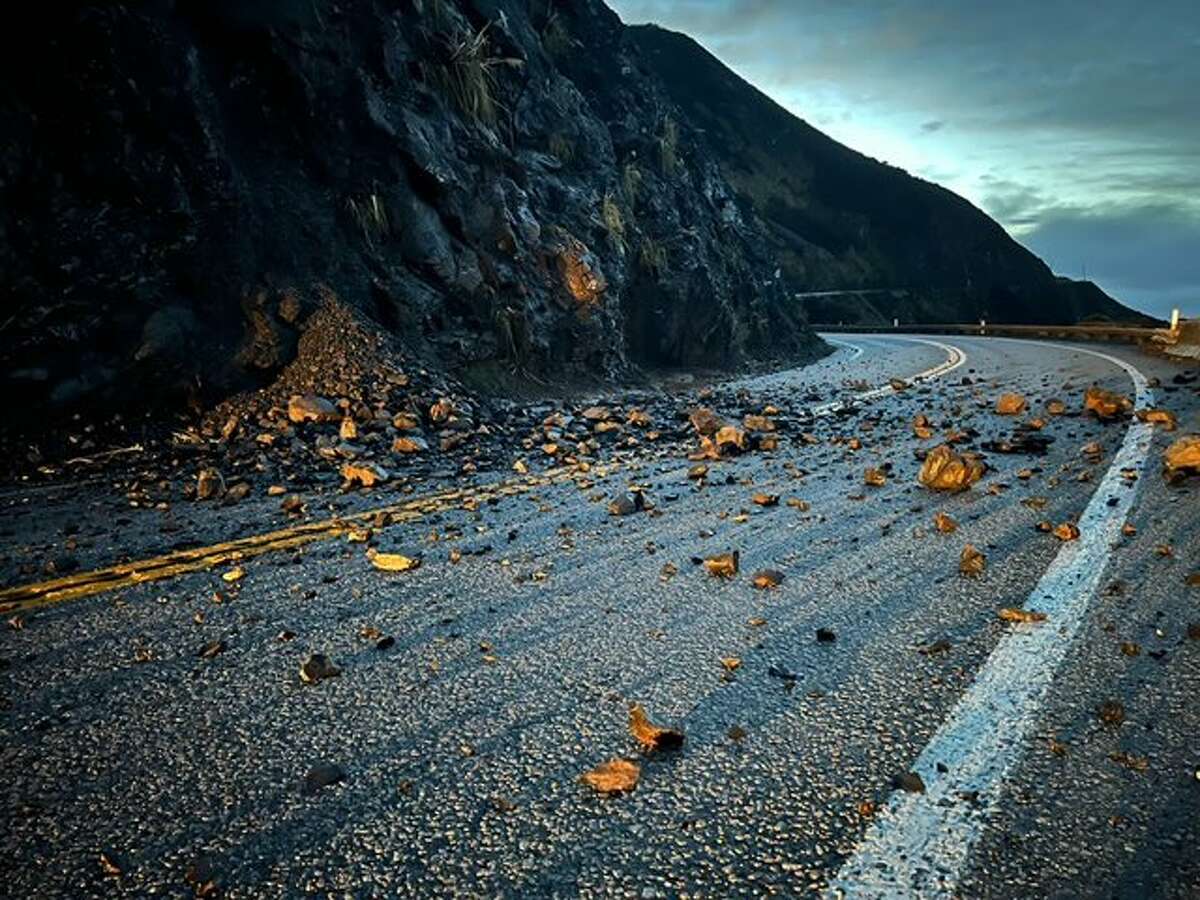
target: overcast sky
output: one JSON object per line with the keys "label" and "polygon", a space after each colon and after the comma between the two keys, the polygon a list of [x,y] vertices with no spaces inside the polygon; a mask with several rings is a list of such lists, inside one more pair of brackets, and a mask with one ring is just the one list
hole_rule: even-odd
{"label": "overcast sky", "polygon": [[849,146],[952,189],[987,211],[1059,273],[1090,278],[1128,304],[1165,317],[1174,304],[1200,317],[1200,0],[1002,0],[607,0],[627,23],[653,22],[692,35],[728,65],[792,112]]}

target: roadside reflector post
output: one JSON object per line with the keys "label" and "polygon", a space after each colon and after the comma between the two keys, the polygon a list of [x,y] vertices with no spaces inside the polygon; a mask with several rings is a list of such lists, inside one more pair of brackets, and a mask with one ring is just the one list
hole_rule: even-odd
{"label": "roadside reflector post", "polygon": [[980,331],[980,335],[986,334],[986,320],[981,318],[979,322]]}
{"label": "roadside reflector post", "polygon": [[893,328],[898,328],[899,326],[899,322],[898,318],[894,318],[893,321]]}
{"label": "roadside reflector post", "polygon": [[1172,333],[1177,333],[1179,330],[1180,312],[1179,308],[1172,308],[1170,329]]}

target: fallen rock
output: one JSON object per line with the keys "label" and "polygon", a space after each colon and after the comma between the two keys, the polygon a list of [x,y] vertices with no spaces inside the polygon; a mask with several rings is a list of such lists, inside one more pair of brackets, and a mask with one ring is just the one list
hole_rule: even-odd
{"label": "fallen rock", "polygon": [[431,405],[429,411],[429,417],[432,422],[436,424],[442,424],[448,422],[457,415],[457,411],[451,401],[447,398],[443,397]]}
{"label": "fallen rock", "polygon": [[789,683],[794,683],[799,679],[799,675],[785,668],[775,665],[771,665],[768,669],[768,676],[779,679]]}
{"label": "fallen rock", "polygon": [[343,769],[333,763],[322,763],[313,767],[305,776],[301,786],[302,793],[309,796],[313,795],[325,787],[345,780],[346,774]]}
{"label": "fallen rock", "polygon": [[986,451],[1007,454],[1045,455],[1048,451],[1049,445],[1054,441],[1051,437],[1024,432],[984,442],[980,446]]}
{"label": "fallen rock", "polygon": [[1149,409],[1136,410],[1135,414],[1140,421],[1151,424],[1160,425],[1167,431],[1172,431],[1176,430],[1178,423],[1175,414],[1169,410],[1158,408],[1151,408]]}
{"label": "fallen rock", "polygon": [[622,494],[610,501],[608,508],[609,514],[613,516],[627,516],[651,508],[642,490]]}
{"label": "fallen rock", "polygon": [[689,421],[700,436],[711,436],[717,433],[724,424],[712,409],[705,407],[698,407],[689,413]]}
{"label": "fallen rock", "polygon": [[410,454],[424,452],[428,450],[429,446],[427,441],[422,437],[418,435],[402,435],[396,437],[393,441],[391,448],[393,453],[406,454]]}
{"label": "fallen rock", "polygon": [[287,410],[289,421],[298,424],[309,422],[335,422],[340,420],[341,416],[336,406],[331,402],[323,397],[313,394],[295,395],[289,398]]}
{"label": "fallen rock", "polygon": [[367,552],[368,558],[375,568],[385,571],[400,572],[408,571],[421,567],[421,557],[411,557],[400,554],[390,553],[382,553],[372,549]]}
{"label": "fallen rock", "polygon": [[983,573],[986,567],[986,556],[971,544],[968,543],[964,546],[960,556],[959,570],[961,575],[968,577],[976,577]]}
{"label": "fallen rock", "polygon": [[678,750],[684,743],[684,734],[680,730],[662,727],[651,722],[642,706],[635,703],[629,709],[629,731],[636,741],[645,749],[650,751],[667,750]]}
{"label": "fallen rock", "polygon": [[776,431],[776,423],[771,419],[763,415],[759,415],[747,414],[743,419],[743,425],[746,431],[751,432],[768,433]]}
{"label": "fallen rock", "polygon": [[723,426],[717,431],[714,441],[718,454],[722,456],[735,454],[744,451],[747,446],[746,432],[734,426]]}
{"label": "fallen rock", "polygon": [[224,652],[227,648],[226,642],[222,640],[213,640],[203,645],[197,652],[197,657],[204,659],[212,659]]}
{"label": "fallen rock", "polygon": [[230,504],[238,502],[248,497],[252,489],[250,484],[244,481],[240,481],[228,487],[225,496],[225,501]]}
{"label": "fallen rock", "polygon": [[369,488],[388,480],[390,474],[379,465],[370,462],[360,463],[347,462],[341,469],[341,474],[346,486],[351,487],[356,485]]}
{"label": "fallen rock", "polygon": [[1100,419],[1105,421],[1112,420],[1130,411],[1133,404],[1127,397],[1092,385],[1085,391],[1084,410],[1092,413]]}
{"label": "fallen rock", "polygon": [[1183,478],[1190,474],[1195,475],[1200,474],[1200,434],[1192,434],[1181,437],[1164,450],[1164,473],[1169,479],[1174,480]]}
{"label": "fallen rock", "polygon": [[1060,524],[1053,529],[1054,536],[1065,542],[1077,540],[1080,536],[1080,529],[1073,523],[1069,522],[1065,522]]}
{"label": "fallen rock", "polygon": [[926,455],[917,479],[921,485],[932,490],[958,492],[966,490],[981,479],[986,469],[985,465],[978,457],[968,454],[958,454],[949,444],[942,444],[932,450]]}
{"label": "fallen rock", "polygon": [[581,776],[583,782],[598,792],[607,794],[625,792],[635,788],[640,778],[640,767],[633,762],[619,757],[602,763]]}
{"label": "fallen rock", "polygon": [[950,534],[955,532],[958,526],[956,521],[946,513],[938,511],[934,517],[934,525],[937,531],[944,534]]}
{"label": "fallen rock", "polygon": [[341,672],[325,654],[311,654],[301,665],[299,673],[301,681],[306,684],[316,685],[322,680],[340,676]]}
{"label": "fallen rock", "polygon": [[704,559],[703,564],[707,572],[713,576],[723,578],[730,578],[738,573],[740,553],[736,550],[729,553],[720,554]]}
{"label": "fallen rock", "polygon": [[752,575],[752,584],[756,589],[763,590],[774,588],[778,586],[784,579],[784,574],[778,570],[770,569],[761,569]]}
{"label": "fallen rock", "polygon": [[1047,617],[1044,612],[1033,610],[1028,610],[1016,607],[1005,607],[998,610],[997,616],[1003,621],[1018,623],[1033,623],[1045,621]]}
{"label": "fallen rock", "polygon": [[1027,402],[1025,397],[1018,393],[1004,393],[997,400],[995,409],[998,414],[1003,415],[1017,415],[1023,413],[1027,407]]}
{"label": "fallen rock", "polygon": [[196,496],[197,500],[208,500],[220,496],[225,490],[225,481],[220,471],[215,468],[209,467],[200,470],[197,475]]}
{"label": "fallen rock", "polygon": [[1119,701],[1110,699],[1103,702],[1097,707],[1097,716],[1102,723],[1109,725],[1121,725],[1125,720],[1126,716],[1123,704]]}

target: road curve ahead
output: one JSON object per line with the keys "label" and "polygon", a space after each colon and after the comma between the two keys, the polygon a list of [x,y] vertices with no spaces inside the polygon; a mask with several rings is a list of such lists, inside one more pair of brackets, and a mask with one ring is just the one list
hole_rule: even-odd
{"label": "road curve ahead", "polygon": [[[1200,479],[1168,485],[1159,473],[1162,450],[1174,436],[1132,419],[1106,424],[1080,414],[1084,389],[1093,383],[1176,413],[1183,431],[1200,431],[1200,397],[1184,371],[1125,348],[1056,346],[1016,340],[851,335],[818,365],[719,384],[706,402],[729,419],[775,407],[780,446],[711,462],[698,480],[684,448],[644,441],[570,477],[546,477],[421,503],[370,537],[376,549],[421,560],[408,571],[380,571],[348,528],[244,557],[232,582],[227,560],[23,608],[0,640],[6,893],[15,896],[348,896],[1198,898],[1200,883]],[[5,494],[6,541],[48,548],[69,517],[87,569],[158,554],[151,537],[117,536],[104,503],[13,490]],[[970,491],[937,495],[917,485],[919,457],[950,432],[984,455],[990,469]],[[648,752],[630,735],[628,708],[637,702],[656,723],[683,731],[683,747]],[[605,795],[580,780],[585,771],[619,757],[640,767],[633,789]],[[306,684],[298,673],[311,654],[323,654],[341,673]],[[1016,419],[993,411],[1000,393],[1021,392],[1030,408]],[[216,513],[196,525],[214,544],[239,535]],[[1037,440],[1007,454],[1017,423],[1043,417]],[[702,560],[737,550],[739,571],[727,578],[710,574]],[[613,516],[607,506],[634,484],[649,503]],[[377,492],[340,509],[346,516],[397,500]],[[974,578],[959,573],[966,544],[987,560]],[[1041,621],[1008,621],[1004,609],[1043,614]],[[935,434],[921,439],[911,424],[922,413]],[[1068,412],[1044,411],[1056,397]]]}

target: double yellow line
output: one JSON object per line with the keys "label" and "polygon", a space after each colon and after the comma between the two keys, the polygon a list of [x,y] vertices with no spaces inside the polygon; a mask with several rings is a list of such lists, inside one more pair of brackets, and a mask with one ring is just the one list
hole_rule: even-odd
{"label": "double yellow line", "polygon": [[[315,542],[337,538],[354,529],[370,525],[382,516],[388,525],[412,522],[430,514],[530,492],[538,488],[571,480],[590,471],[589,467],[571,464],[517,480],[507,480],[473,490],[453,489],[344,517],[336,517],[199,548],[189,549],[40,582],[0,590],[0,614],[8,615],[195,572],[277,551],[289,550]],[[592,474],[603,475],[613,471],[616,465],[608,464]]]}

